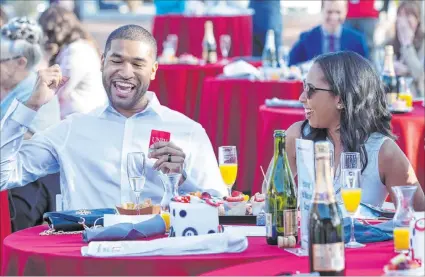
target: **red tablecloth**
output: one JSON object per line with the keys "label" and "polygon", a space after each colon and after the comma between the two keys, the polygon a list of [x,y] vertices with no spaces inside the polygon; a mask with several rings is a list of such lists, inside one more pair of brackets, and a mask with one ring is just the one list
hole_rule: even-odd
{"label": "red tablecloth", "polygon": [[[425,128],[425,108],[421,105],[415,103],[413,112],[405,114],[394,114],[391,123],[394,134],[398,136],[397,143],[407,156],[412,164],[421,185],[424,187],[425,183],[425,178],[424,174],[425,166],[424,144]],[[284,108],[269,108],[263,105],[259,109],[262,122],[262,133],[260,132],[257,148],[259,151],[256,172],[255,186],[257,189],[261,187],[261,183],[263,178],[259,169],[260,164],[266,169],[273,154],[273,133],[275,129],[286,129],[295,122],[300,121],[305,119],[304,113],[304,109]]]}
{"label": "red tablecloth", "polygon": [[177,55],[188,53],[200,58],[202,55],[202,42],[204,35],[204,25],[207,20],[211,20],[214,27],[214,34],[217,44],[217,54],[221,58],[221,51],[219,45],[219,37],[224,34],[229,34],[231,37],[231,48],[229,53],[229,57],[240,56],[252,56],[252,15],[220,16],[194,16],[172,15],[163,15],[154,17],[153,29],[152,33],[156,40],[158,45],[158,53],[162,53],[163,43],[169,34],[176,34],[178,37],[178,42]]}
{"label": "red tablecloth", "polygon": [[3,262],[3,255],[2,250],[3,242],[4,238],[10,234],[11,232],[10,217],[8,199],[8,195],[7,191],[2,191],[4,192],[0,192],[0,267],[2,266]]}
{"label": "red tablecloth", "polygon": [[237,146],[238,156],[238,175],[235,186],[239,190],[251,190],[256,170],[257,151],[261,151],[262,147],[257,150],[257,139],[261,133],[258,107],[264,103],[266,99],[276,97],[284,99],[298,99],[302,89],[302,83],[298,81],[284,82],[266,81],[268,82],[254,82],[247,80],[223,80],[210,78],[205,80],[202,96],[199,122],[205,128],[217,155],[218,147],[224,145],[233,145]]}
{"label": "red tablecloth", "polygon": [[265,238],[255,237],[249,238],[249,248],[241,253],[205,255],[181,256],[128,257],[114,258],[81,257],[81,247],[87,245],[82,242],[81,235],[39,236],[39,233],[47,228],[46,226],[38,226],[14,233],[6,238],[4,242],[4,263],[1,271],[1,275],[63,275],[72,276],[104,275],[108,276],[115,275],[166,275],[170,276],[183,275],[197,275],[214,270],[235,265],[279,257],[285,257],[289,255],[277,247],[266,245]]}
{"label": "red tablecloth", "polygon": [[203,82],[206,77],[214,77],[223,72],[223,65],[219,64],[200,66],[202,65],[164,65],[160,64],[155,78],[150,85],[149,90],[155,92],[161,104],[182,113],[191,118],[197,121],[199,116],[200,99],[202,92]]}
{"label": "red tablecloth", "polygon": [[[290,273],[295,274],[296,270],[302,273],[309,273],[309,262],[308,257],[298,257],[283,251],[282,257],[280,257],[275,259],[243,264],[217,270],[200,275],[203,276],[275,276],[279,274]],[[351,276],[380,276],[384,274],[383,269],[384,265],[388,263],[390,259],[396,255],[393,250],[393,241],[385,242],[369,244],[364,248],[358,249],[346,249],[346,275]]]}

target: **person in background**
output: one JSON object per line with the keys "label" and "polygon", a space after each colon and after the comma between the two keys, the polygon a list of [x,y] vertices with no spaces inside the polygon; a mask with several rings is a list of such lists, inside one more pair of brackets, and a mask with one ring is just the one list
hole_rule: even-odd
{"label": "person in background", "polygon": [[375,30],[379,20],[379,11],[375,9],[375,0],[348,0],[348,10],[347,17],[345,23],[347,27],[357,30],[365,36],[368,49],[370,57],[374,57],[374,38]]}
{"label": "person in background", "polygon": [[186,1],[187,0],[154,0],[154,2],[156,10],[156,15],[175,14],[181,14],[185,11]]}
{"label": "person in background", "polygon": [[101,81],[100,62],[100,55],[96,43],[89,33],[84,28],[73,12],[69,11],[64,8],[57,5],[53,4],[40,15],[39,22],[46,36],[45,50],[50,54],[49,65],[59,64],[64,75],[69,78],[68,82],[58,95],[60,106],[61,118],[76,112],[87,113],[98,107],[103,106],[106,102],[106,98]]}
{"label": "person in background", "polygon": [[[36,22],[25,17],[11,19],[1,30],[1,40],[0,44],[1,54],[0,66],[1,72],[0,82],[1,94],[1,111],[0,120],[7,116],[7,111],[13,101],[17,101],[25,102],[30,98],[37,79],[36,68],[42,57],[42,46],[43,34],[41,28]],[[46,187],[45,183],[40,180],[35,180],[25,187],[19,188],[15,188],[9,191],[9,203],[11,215],[12,231],[17,231],[43,223],[42,217],[44,212],[53,211],[54,195],[60,190],[59,183],[52,186]],[[40,132],[53,125],[57,124],[60,120],[59,103],[55,96],[49,103],[42,107],[24,135],[24,139],[30,139],[34,133]]]}
{"label": "person in background", "polygon": [[295,123],[288,128],[287,133],[286,149],[292,173],[295,177],[297,173],[296,152],[296,139],[300,138],[314,141],[327,140],[332,143],[334,150],[334,185],[337,199],[341,202],[340,156],[341,152],[360,152],[362,171],[361,177],[362,191],[362,203],[370,204],[381,208],[389,193],[394,204],[397,199],[391,188],[394,186],[411,185],[418,187],[413,199],[413,204],[415,211],[425,211],[425,197],[411,164],[408,159],[396,143],[390,127],[391,115],[388,109],[382,83],[379,75],[370,62],[356,53],[349,51],[324,54],[317,57],[309,71],[304,82],[304,88],[299,100],[304,105],[306,120]]}
{"label": "person in background", "polygon": [[403,1],[399,6],[397,12],[395,35],[392,44],[394,48],[394,52],[397,60],[394,63],[395,72],[397,76],[405,76],[412,77],[413,81],[411,86],[411,90],[414,96],[420,97],[424,97],[424,84],[425,80],[424,67],[424,32],[421,25],[422,24],[420,7],[418,1]]}
{"label": "person in background", "polygon": [[259,0],[250,0],[249,4],[249,8],[254,9],[253,22],[253,42],[252,40],[253,48],[253,57],[261,57],[265,43],[266,38],[266,34],[269,29],[273,30],[275,35],[275,39],[276,51],[278,50],[280,45],[281,45],[283,25],[283,18],[281,13],[280,0],[269,0],[265,1]]}
{"label": "person in background", "polygon": [[289,66],[309,61],[321,54],[346,50],[355,52],[368,59],[369,55],[364,35],[350,28],[344,27],[343,25],[347,12],[347,0],[330,0],[328,1],[322,1],[322,21],[321,25],[317,26],[310,30],[301,34],[299,39],[292,48],[289,55]]}
{"label": "person in background", "polygon": [[[60,172],[61,191],[64,210],[106,208],[128,202],[133,194],[127,176],[127,153],[141,151],[146,152],[145,183],[142,195],[144,199],[150,198],[155,205],[160,203],[164,193],[160,172],[182,173],[179,184],[179,194],[197,191],[206,191],[217,197],[227,195],[227,189],[223,182],[212,146],[206,133],[200,124],[179,113],[160,104],[154,92],[147,91],[151,81],[155,79],[155,75],[158,68],[156,41],[148,31],[138,25],[125,25],[113,31],[107,39],[101,62],[102,81],[109,100],[108,104],[87,114],[73,114],[53,127],[35,135],[31,140],[23,141],[23,134],[40,108],[62,89],[62,74],[59,65],[54,65],[39,72],[37,84],[30,99],[24,103],[15,100],[9,108],[0,128],[2,139],[0,143],[0,191],[16,187],[21,187],[44,175]],[[167,130],[172,133],[170,142],[157,142],[150,146],[151,130]]]}

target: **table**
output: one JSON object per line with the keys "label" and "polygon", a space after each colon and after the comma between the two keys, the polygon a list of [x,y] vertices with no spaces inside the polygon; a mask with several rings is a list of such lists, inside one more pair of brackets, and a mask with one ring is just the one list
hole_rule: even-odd
{"label": "table", "polygon": [[158,53],[162,53],[163,47],[163,43],[169,34],[176,34],[178,38],[177,56],[184,53],[188,53],[200,58],[202,57],[202,42],[204,35],[204,25],[207,20],[212,21],[214,28],[214,34],[217,45],[217,52],[219,59],[222,55],[219,45],[219,37],[224,34],[230,34],[232,42],[229,57],[240,56],[252,56],[252,15],[216,16],[196,16],[174,15],[161,15],[155,16],[153,26],[153,35],[157,41]]}
{"label": "table", "polygon": [[168,65],[160,64],[155,78],[150,85],[149,90],[155,92],[161,104],[166,106],[169,108],[182,113],[194,120],[197,121],[199,117],[199,110],[204,79],[208,77],[213,77],[222,73],[224,65],[217,63],[218,64],[204,65],[195,65],[173,64]]}
{"label": "table", "polygon": [[201,101],[201,111],[199,119],[199,123],[204,127],[211,141],[213,147],[217,155],[218,147],[224,145],[236,145],[238,153],[238,175],[235,187],[237,190],[256,192],[259,190],[252,190],[254,175],[256,170],[257,150],[257,140],[260,136],[261,130],[259,127],[261,122],[258,112],[258,107],[264,103],[266,99],[276,97],[284,99],[298,99],[302,89],[302,82],[298,81],[287,81],[283,82],[273,81],[254,81],[244,80],[207,78],[204,82],[204,86]]}
{"label": "table", "polygon": [[9,235],[11,232],[10,217],[8,199],[8,192],[6,191],[2,191],[4,192],[0,192],[0,267],[2,266],[3,260],[3,255],[1,250],[3,245],[3,241],[5,237]]}
{"label": "table", "polygon": [[249,237],[249,248],[241,253],[218,254],[210,255],[176,256],[132,257],[106,258],[82,257],[80,251],[81,247],[87,245],[82,240],[81,235],[43,236],[39,236],[40,232],[47,229],[45,225],[26,229],[9,235],[4,242],[4,263],[1,269],[1,275],[31,275],[35,276],[48,275],[65,275],[69,276],[78,275],[84,276],[97,275],[109,276],[114,275],[145,275],[149,276],[158,275],[174,276],[179,275],[197,275],[220,268],[288,255],[279,248],[267,245],[264,237]]}
{"label": "table", "polygon": [[[274,276],[288,272],[295,274],[296,270],[302,273],[309,273],[309,262],[308,257],[298,257],[283,251],[279,258],[238,265],[220,269],[203,274],[200,276]],[[393,250],[393,241],[384,242],[369,244],[365,248],[359,249],[346,249],[346,276],[380,276],[384,274],[383,269],[384,265],[388,263],[396,254]]]}
{"label": "table", "polygon": [[[413,112],[404,114],[394,114],[391,123],[392,129],[394,133],[398,138],[397,143],[409,159],[415,171],[421,186],[425,187],[425,164],[424,146],[425,128],[425,110],[422,104],[415,103]],[[261,145],[261,151],[258,155],[258,160],[257,169],[261,165],[266,170],[273,154],[273,131],[276,129],[286,129],[295,122],[300,121],[305,119],[304,113],[304,109],[284,108],[272,108],[262,105],[259,109],[260,115],[262,122],[262,131],[257,146],[258,150]],[[263,178],[259,169],[256,171],[255,188],[260,188]]]}

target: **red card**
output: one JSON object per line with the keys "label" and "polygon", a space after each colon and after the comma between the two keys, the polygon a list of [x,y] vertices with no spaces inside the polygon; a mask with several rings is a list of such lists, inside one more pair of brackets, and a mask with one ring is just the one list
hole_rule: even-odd
{"label": "red card", "polygon": [[151,133],[149,145],[149,148],[154,144],[161,141],[165,142],[169,142],[170,141],[171,133],[169,132],[156,130],[152,130]]}

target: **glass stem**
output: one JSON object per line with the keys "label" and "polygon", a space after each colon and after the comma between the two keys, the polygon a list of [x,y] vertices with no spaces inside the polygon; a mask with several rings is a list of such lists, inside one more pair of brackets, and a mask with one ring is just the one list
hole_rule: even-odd
{"label": "glass stem", "polygon": [[228,187],[228,196],[231,197],[232,195],[232,188],[230,187]]}
{"label": "glass stem", "polygon": [[137,215],[140,215],[140,209],[139,205],[140,199],[140,194],[138,193],[136,193],[136,211]]}
{"label": "glass stem", "polygon": [[356,242],[354,234],[354,216],[351,216],[351,231],[350,242]]}

